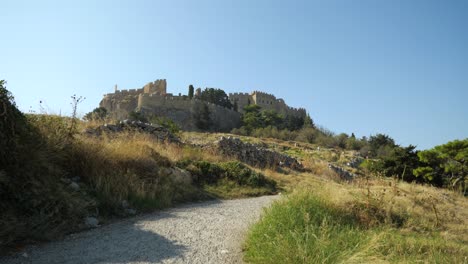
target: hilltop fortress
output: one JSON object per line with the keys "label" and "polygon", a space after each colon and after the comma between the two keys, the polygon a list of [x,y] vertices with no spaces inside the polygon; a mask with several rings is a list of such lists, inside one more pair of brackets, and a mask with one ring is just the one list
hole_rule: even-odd
{"label": "hilltop fortress", "polygon": [[232,104],[237,104],[238,111],[202,101],[198,99],[201,93],[200,87],[196,90],[193,99],[186,95],[174,95],[167,92],[167,83],[165,79],[161,79],[149,83],[139,89],[119,90],[116,85],[113,93],[105,94],[99,106],[107,109],[112,118],[119,119],[125,119],[129,117],[130,112],[135,111],[140,112],[144,115],[154,115],[171,119],[184,130],[197,130],[193,118],[195,114],[205,103],[208,107],[211,122],[217,130],[228,131],[235,127],[239,127],[244,107],[250,104],[255,104],[261,106],[262,110],[273,110],[285,116],[306,117],[306,110],[302,108],[294,108],[287,106],[283,99],[278,99],[273,95],[257,91],[250,93],[229,93],[229,99]]}

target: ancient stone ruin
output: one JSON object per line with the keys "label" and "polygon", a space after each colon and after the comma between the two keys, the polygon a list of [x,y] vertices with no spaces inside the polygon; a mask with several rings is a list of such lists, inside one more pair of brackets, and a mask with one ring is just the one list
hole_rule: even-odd
{"label": "ancient stone ruin", "polygon": [[140,112],[145,115],[155,115],[159,117],[164,117],[172,120],[184,130],[197,130],[194,121],[194,113],[200,108],[200,104],[206,104],[209,110],[210,120],[217,131],[229,131],[234,128],[239,127],[244,106],[251,104],[255,104],[260,106],[265,110],[273,110],[285,116],[288,115],[306,117],[306,110],[302,108],[294,108],[287,106],[283,99],[278,99],[273,95],[257,91],[250,93],[229,93],[229,99],[232,104],[237,104],[238,111],[213,104],[200,101],[199,98],[201,91],[200,87],[197,89],[193,99],[186,95],[174,95],[167,92],[167,83],[165,79],[161,79],[149,83],[138,89],[120,90],[115,87],[114,93],[105,94],[104,97],[100,103],[100,107],[106,108],[112,118],[119,120],[128,119],[131,112],[135,111]]}

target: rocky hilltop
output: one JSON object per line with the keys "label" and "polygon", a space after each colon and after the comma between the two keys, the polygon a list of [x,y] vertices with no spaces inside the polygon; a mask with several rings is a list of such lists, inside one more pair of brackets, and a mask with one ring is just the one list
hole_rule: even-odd
{"label": "rocky hilltop", "polygon": [[209,117],[216,130],[223,131],[228,131],[239,126],[241,119],[241,115],[245,106],[251,104],[259,105],[263,110],[272,110],[285,116],[295,116],[306,117],[306,110],[302,108],[293,108],[288,106],[283,99],[277,98],[273,95],[257,91],[250,93],[229,93],[229,99],[233,105],[236,104],[238,110],[227,108],[214,104],[205,102],[200,100],[201,89],[199,87],[192,98],[187,95],[180,94],[176,95],[167,92],[167,82],[164,78],[149,83],[139,89],[119,90],[116,85],[113,93],[105,94],[99,106],[107,109],[112,118],[120,120],[127,119],[132,111],[136,111],[146,115],[153,115],[170,119],[185,130],[197,130],[194,120],[194,116],[206,105],[209,113]]}

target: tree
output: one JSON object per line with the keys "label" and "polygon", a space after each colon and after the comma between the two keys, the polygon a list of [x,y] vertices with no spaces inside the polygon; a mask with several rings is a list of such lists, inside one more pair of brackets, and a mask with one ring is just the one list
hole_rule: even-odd
{"label": "tree", "polygon": [[415,175],[438,186],[447,185],[458,186],[463,193],[466,193],[467,178],[466,178],[468,171],[467,165],[468,157],[468,138],[463,140],[454,140],[442,145],[437,146],[432,149],[419,152],[418,156],[422,165],[414,170]]}
{"label": "tree", "polygon": [[315,125],[312,119],[308,113],[304,120],[303,128],[315,128]]}
{"label": "tree", "polygon": [[233,110],[237,112],[238,110],[238,104],[236,100],[233,105]]}
{"label": "tree", "polygon": [[210,129],[212,122],[211,118],[210,117],[210,112],[207,104],[202,102],[199,102],[194,105],[192,115],[194,122],[195,127],[201,130],[206,130]]}
{"label": "tree", "polygon": [[92,111],[86,114],[83,119],[90,121],[93,120],[104,120],[108,115],[107,109],[103,107],[99,107],[97,108],[96,108]]}
{"label": "tree", "polygon": [[359,150],[363,147],[365,146],[365,142],[356,138],[353,132],[350,137],[347,139],[346,144],[346,149],[353,150]]}
{"label": "tree", "polygon": [[284,121],[283,117],[279,115],[276,111],[272,110],[264,110],[266,111],[262,111],[261,114],[262,122],[263,126],[271,126],[276,127],[278,128],[282,126]]}
{"label": "tree", "polygon": [[382,157],[387,155],[390,154],[391,150],[396,146],[395,142],[392,138],[387,135],[378,133],[374,136],[370,136],[369,141],[368,141],[370,149],[370,153],[372,157]]}
{"label": "tree", "polygon": [[386,176],[395,176],[400,177],[404,180],[410,182],[418,180],[413,173],[413,170],[419,166],[418,151],[415,150],[416,146],[410,145],[407,147],[402,147],[398,146],[393,148],[391,154],[381,160],[382,163],[383,173]]}
{"label": "tree", "polygon": [[286,115],[286,117],[284,119],[284,127],[289,130],[291,131],[298,130],[302,128],[304,124],[304,117],[291,115]]}
{"label": "tree", "polygon": [[200,99],[203,101],[208,102],[227,108],[232,109],[232,104],[229,99],[226,93],[221,89],[210,88],[206,88],[205,90],[201,92]]}
{"label": "tree", "polygon": [[261,107],[257,105],[248,105],[244,107],[244,113],[242,119],[242,123],[245,127],[249,134],[254,129],[265,126],[264,125],[263,118],[261,113],[260,112]]}
{"label": "tree", "polygon": [[191,100],[194,96],[194,87],[193,85],[189,85],[188,96]]}
{"label": "tree", "polygon": [[342,133],[340,134],[336,136],[335,135],[336,145],[340,148],[345,149],[346,147],[347,139],[348,141],[349,137],[346,133]]}

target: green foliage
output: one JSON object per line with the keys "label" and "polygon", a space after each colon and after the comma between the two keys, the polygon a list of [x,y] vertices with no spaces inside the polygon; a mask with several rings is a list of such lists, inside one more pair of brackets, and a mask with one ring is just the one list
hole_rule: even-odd
{"label": "green foliage", "polygon": [[315,124],[309,114],[307,114],[306,118],[304,120],[303,127],[306,128],[315,128]]}
{"label": "green foliage", "polygon": [[237,161],[216,163],[212,163],[205,161],[197,161],[185,160],[178,163],[177,166],[187,169],[188,171],[192,173],[195,182],[200,185],[209,184],[215,184],[224,178],[234,182],[239,186],[262,187],[268,187],[273,193],[276,189],[276,183],[273,181],[266,178],[263,174],[257,173],[242,163]]}
{"label": "green foliage", "polygon": [[347,145],[347,141],[349,140],[349,136],[345,133],[341,133],[335,137],[336,143],[336,145],[340,148],[345,149]]}
{"label": "green foliage", "polygon": [[143,114],[141,112],[133,111],[129,113],[129,119],[135,121],[140,121],[146,123],[150,122],[149,121],[148,117],[147,117]]}
{"label": "green foliage", "polygon": [[347,139],[346,144],[346,149],[351,150],[360,150],[364,147],[365,143],[364,141],[357,139],[352,133],[352,136]]}
{"label": "green foliage", "polygon": [[414,150],[417,147],[411,145],[407,147],[396,146],[391,149],[387,155],[383,156],[383,154],[379,160],[372,161],[370,166],[366,167],[371,171],[380,173],[384,176],[391,177],[396,177],[409,182],[416,181],[422,181],[413,175],[413,170],[419,166],[418,152]]}
{"label": "green foliage", "polygon": [[97,120],[101,121],[106,119],[108,116],[108,112],[106,108],[102,107],[97,107],[99,108],[96,108],[92,111],[88,113],[84,116],[84,120],[88,120],[89,121],[93,120]]}
{"label": "green foliage", "polygon": [[207,88],[201,92],[200,99],[203,101],[208,102],[227,108],[232,109],[232,105],[229,99],[227,94],[221,89],[209,88]]}
{"label": "green foliage", "polygon": [[201,130],[208,130],[210,129],[212,125],[212,121],[210,115],[210,111],[207,104],[202,102],[197,102],[194,106],[192,113],[193,120],[195,127]]}
{"label": "green foliage", "polygon": [[15,157],[15,156],[22,153],[21,145],[22,141],[29,140],[27,136],[29,129],[25,117],[16,107],[13,95],[6,89],[6,83],[4,80],[0,80],[0,155],[0,168],[6,168],[18,162]]}
{"label": "green foliage", "polygon": [[[464,243],[440,234],[440,231],[431,232],[427,230],[423,232],[415,231],[387,222],[387,218],[396,220],[397,225],[400,220],[411,216],[389,214],[384,210],[381,202],[374,205],[364,203],[359,199],[348,201],[345,207],[335,203],[336,194],[324,194],[313,191],[302,191],[294,193],[286,198],[276,202],[266,210],[260,221],[253,225],[250,230],[245,245],[245,260],[249,263],[396,263],[463,263],[468,251]],[[368,225],[368,221],[378,221],[373,225]]]}
{"label": "green foliage", "polygon": [[442,145],[437,146],[429,150],[419,152],[418,156],[421,163],[420,167],[414,169],[414,174],[418,177],[420,177],[438,186],[446,185],[447,186],[458,186],[461,192],[466,194],[467,177],[468,169],[467,160],[468,162],[468,139],[462,140],[454,140]]}
{"label": "green foliage", "polygon": [[378,133],[374,136],[370,136],[369,141],[368,141],[370,149],[369,148],[371,157],[382,157],[388,155],[396,145],[393,139],[387,135]]}
{"label": "green foliage", "polygon": [[169,130],[171,133],[176,134],[180,132],[180,127],[172,120],[168,118],[164,117],[159,117],[155,115],[148,117],[148,119],[149,121],[154,124],[157,124]]}
{"label": "green foliage", "polygon": [[[11,93],[6,89],[4,81],[0,81],[0,184],[0,227],[0,252],[3,246],[26,238],[39,239],[47,239],[62,233],[66,230],[70,231],[82,218],[87,202],[75,197],[67,191],[59,179],[66,174],[66,158],[68,153],[64,152],[60,153],[56,150],[66,151],[70,143],[68,139],[70,130],[68,123],[59,126],[58,134],[51,134],[42,135],[36,124],[30,124],[26,118],[16,107]],[[53,142],[59,138],[63,141],[59,144],[49,144],[49,139]]]}
{"label": "green foliage", "polygon": [[192,99],[194,96],[194,87],[193,85],[189,85],[188,94],[189,99]]}
{"label": "green foliage", "polygon": [[[247,131],[247,134],[251,134],[255,130],[267,127],[274,127],[279,130],[286,129],[290,131],[298,130],[303,127],[304,123],[304,118],[300,117],[293,116],[289,116],[284,117],[280,115],[275,111],[271,110],[262,110],[259,105],[248,105],[244,107],[244,113],[242,119],[242,123],[245,131]],[[259,134],[258,130],[256,133]]]}
{"label": "green foliage", "polygon": [[257,105],[248,105],[244,107],[244,113],[242,119],[243,126],[245,126],[246,130],[250,133],[253,129],[264,126],[263,121],[263,119],[260,111],[261,107]]}
{"label": "green foliage", "polygon": [[415,150],[416,146],[410,145],[406,147],[400,147],[398,146],[393,149],[390,155],[385,157],[382,159],[384,171],[385,176],[396,176],[406,181],[412,182],[417,179],[414,176],[412,171],[419,165],[418,154]]}
{"label": "green foliage", "polygon": [[359,227],[356,220],[350,217],[346,211],[337,209],[322,199],[310,194],[300,194],[283,201],[274,203],[265,213],[260,222],[254,225],[247,238],[245,259],[250,263],[335,263],[346,262],[346,259],[363,249],[370,238]]}
{"label": "green foliage", "polygon": [[299,116],[287,115],[284,119],[283,124],[284,128],[288,129],[292,131],[298,130],[302,128],[304,124],[304,118]]}

